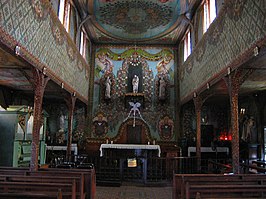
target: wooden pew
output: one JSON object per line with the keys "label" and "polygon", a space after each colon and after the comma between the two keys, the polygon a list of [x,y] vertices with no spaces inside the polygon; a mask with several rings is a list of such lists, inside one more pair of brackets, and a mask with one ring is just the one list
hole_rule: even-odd
{"label": "wooden pew", "polygon": [[[72,184],[62,183],[53,183],[51,182],[47,183],[41,182],[33,182],[25,181],[27,182],[19,181],[15,182],[11,181],[0,181],[0,198],[21,198],[19,199],[26,198],[45,198],[49,199],[51,198],[55,198],[59,199],[66,198],[76,199],[76,186],[75,179]],[[23,177],[26,178],[26,176]]]}
{"label": "wooden pew", "polygon": [[[24,183],[22,184],[26,186],[29,184],[36,184],[37,186],[40,184],[44,184],[50,185],[48,184],[53,184],[53,188],[60,189],[61,191],[64,198],[76,198],[85,199],[86,195],[85,191],[84,190],[84,177],[74,176],[59,176],[53,175],[47,176],[43,174],[39,173],[35,175],[36,172],[20,171],[20,172],[16,170],[16,171],[11,174],[9,172],[5,172],[5,174],[1,173],[1,170],[0,173],[0,183],[3,182],[13,183],[15,185],[21,185],[17,187],[17,189],[23,185],[18,184],[20,183]],[[61,187],[55,187],[60,185],[64,185],[65,183],[68,188],[63,190]],[[45,190],[45,185],[43,190],[39,190],[39,192],[46,193],[43,195],[47,195],[47,190]],[[49,188],[48,191],[52,190],[54,189]],[[67,185],[71,184],[72,186],[70,187]],[[19,191],[22,192],[22,190]],[[79,188],[78,190],[76,189]]]}
{"label": "wooden pew", "polygon": [[96,186],[96,178],[94,169],[68,169],[50,168],[40,169],[37,171],[29,171],[29,169],[22,168],[18,168],[0,167],[0,176],[2,173],[2,175],[7,173],[10,175],[22,175],[34,177],[33,176],[44,178],[44,176],[54,179],[58,178],[58,179],[62,178],[63,181],[64,177],[66,182],[67,182],[67,177],[69,181],[72,178],[76,178],[77,196],[80,196],[77,198],[85,199],[83,198],[89,199],[93,199],[95,198]]}
{"label": "wooden pew", "polygon": [[266,184],[266,175],[254,174],[240,174],[234,175],[212,174],[174,174],[173,183],[173,199],[180,198],[188,198],[195,197],[198,192],[203,198],[208,197],[217,198],[221,197],[225,197],[225,192],[228,192],[232,196],[236,197],[236,195],[241,196],[241,193],[248,195],[252,195],[252,193],[259,193],[262,195],[264,191],[266,194],[266,187],[264,187]]}

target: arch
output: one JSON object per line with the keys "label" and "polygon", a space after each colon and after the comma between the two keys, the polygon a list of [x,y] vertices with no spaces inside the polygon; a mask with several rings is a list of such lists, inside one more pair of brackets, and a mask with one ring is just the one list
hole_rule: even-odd
{"label": "arch", "polygon": [[[120,125],[117,136],[114,137],[114,142],[119,143],[138,144],[142,144],[152,141],[152,138],[150,132],[149,126],[142,120],[138,118],[135,118],[135,127],[133,127],[134,120],[133,118],[129,118]],[[136,130],[140,130],[139,134],[140,136],[140,142],[135,143],[133,142],[129,143],[130,139],[129,131],[135,128]]]}

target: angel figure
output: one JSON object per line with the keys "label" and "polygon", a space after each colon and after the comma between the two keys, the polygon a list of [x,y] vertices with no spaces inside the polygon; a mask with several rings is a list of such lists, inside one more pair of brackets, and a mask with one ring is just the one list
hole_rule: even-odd
{"label": "angel figure", "polygon": [[135,121],[136,113],[140,115],[139,116],[143,121],[143,119],[140,112],[139,107],[142,105],[138,102],[134,103],[135,102],[129,102],[130,106],[132,107],[127,117],[124,121],[128,119],[131,115],[133,112],[134,124],[133,122],[133,127],[135,127]]}

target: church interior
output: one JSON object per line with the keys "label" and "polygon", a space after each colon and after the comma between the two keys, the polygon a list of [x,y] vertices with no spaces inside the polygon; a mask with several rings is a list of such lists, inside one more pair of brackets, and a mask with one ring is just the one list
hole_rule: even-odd
{"label": "church interior", "polygon": [[[183,198],[265,198],[266,192],[266,11],[266,0],[61,0],[0,0],[0,198],[79,198],[83,199],[142,198],[172,199]],[[130,185],[135,195],[125,194],[120,188]],[[110,196],[115,189],[119,192]]]}

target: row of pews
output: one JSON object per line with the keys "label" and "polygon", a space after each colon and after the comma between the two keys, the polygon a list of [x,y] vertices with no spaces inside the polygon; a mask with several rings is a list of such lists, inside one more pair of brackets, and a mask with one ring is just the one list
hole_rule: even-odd
{"label": "row of pews", "polygon": [[48,168],[41,168],[37,171],[30,171],[29,168],[20,168],[4,167],[0,167],[0,199],[14,198],[18,198],[22,199],[31,198],[56,199],[94,199],[96,191],[96,178],[94,169],[76,169]]}
{"label": "row of pews", "polygon": [[192,198],[196,199],[215,198],[240,198],[244,199],[249,198],[266,198],[266,174],[236,174],[232,175],[218,174],[174,174],[173,179],[173,199],[181,198],[182,199],[188,199]]}

